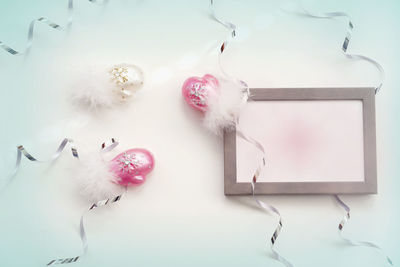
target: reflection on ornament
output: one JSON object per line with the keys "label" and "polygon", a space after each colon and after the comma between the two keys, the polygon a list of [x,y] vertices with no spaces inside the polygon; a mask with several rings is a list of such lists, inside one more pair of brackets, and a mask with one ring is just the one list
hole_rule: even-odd
{"label": "reflection on ornament", "polygon": [[77,77],[72,79],[71,90],[72,90],[71,97],[73,102],[87,109],[96,111],[104,108],[108,108],[119,105],[127,100],[137,91],[141,88],[144,82],[144,77],[143,72],[137,65],[121,63],[123,64],[103,66],[96,65],[92,66],[83,65],[78,68],[77,73]]}
{"label": "reflection on ornament", "polygon": [[111,83],[112,82],[118,87],[114,91],[122,100],[126,100],[126,98],[130,97],[134,92],[141,88],[143,84],[144,77],[143,72],[138,66],[131,64],[127,64],[123,63],[119,64],[113,66],[109,71]]}
{"label": "reflection on ornament", "polygon": [[134,170],[139,166],[140,162],[136,157],[136,155],[134,154],[128,154],[125,152],[124,154],[119,160],[121,168],[120,170],[122,173],[127,172],[129,175],[130,171]]}
{"label": "reflection on ornament", "polygon": [[207,74],[202,77],[191,77],[187,79],[184,83],[182,87],[182,93],[184,97],[186,102],[192,107],[196,109],[200,110],[204,112],[209,108],[209,101],[210,97],[215,97],[218,95],[219,87],[219,83],[217,79],[213,76],[209,74]]}
{"label": "reflection on ornament", "polygon": [[127,186],[136,185],[142,184],[145,180],[148,173],[152,171],[154,167],[154,158],[152,154],[148,150],[144,149],[137,148],[128,150],[118,155],[111,161],[110,170],[117,178],[115,182],[123,186]]}

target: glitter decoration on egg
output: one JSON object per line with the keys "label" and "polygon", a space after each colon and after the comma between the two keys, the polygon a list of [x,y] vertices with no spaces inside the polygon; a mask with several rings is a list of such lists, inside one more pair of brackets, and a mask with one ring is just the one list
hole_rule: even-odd
{"label": "glitter decoration on egg", "polygon": [[111,161],[110,170],[114,173],[117,178],[116,183],[123,186],[139,185],[143,183],[146,179],[146,175],[152,171],[154,167],[154,158],[151,152],[145,149],[137,148],[128,150],[118,155]]}
{"label": "glitter decoration on egg", "polygon": [[125,172],[129,173],[132,171],[133,171],[139,166],[140,162],[136,157],[134,154],[130,154],[124,153],[124,154],[118,161],[120,165],[120,170],[123,174]]}
{"label": "glitter decoration on egg", "polygon": [[210,74],[206,74],[202,77],[194,76],[190,77],[185,80],[182,86],[182,95],[186,103],[192,108],[201,112],[204,116],[203,122],[206,128],[215,134],[220,135],[225,131],[233,130],[243,104],[246,100],[244,97],[246,93],[237,84],[225,79],[220,79]]}
{"label": "glitter decoration on egg", "polygon": [[217,79],[213,75],[207,74],[202,77],[191,77],[187,79],[184,83],[182,87],[182,94],[184,97],[186,102],[192,107],[203,112],[207,111],[210,103],[209,102],[210,98],[216,98],[218,94],[219,88],[219,83]]}
{"label": "glitter decoration on egg", "polygon": [[74,104],[87,110],[96,112],[103,109],[116,107],[124,103],[133,98],[132,96],[144,85],[144,76],[143,72],[137,65],[122,63],[121,64],[111,65],[105,65],[100,64],[90,65],[81,64],[73,70],[70,89],[71,89],[71,98]]}
{"label": "glitter decoration on egg", "polygon": [[109,71],[111,81],[117,86],[115,91],[118,95],[123,102],[132,95],[136,91],[142,87],[144,79],[143,71],[136,65],[123,63],[122,64],[118,64],[111,67]]}
{"label": "glitter decoration on egg", "polygon": [[155,165],[155,160],[153,154],[149,151],[143,148],[134,148],[125,151],[117,155],[111,160],[105,159],[103,153],[92,153],[93,155],[80,160],[80,164],[76,170],[75,177],[80,189],[82,195],[88,199],[95,202],[121,194],[126,186],[137,186],[143,184],[146,180],[147,175],[152,171]]}

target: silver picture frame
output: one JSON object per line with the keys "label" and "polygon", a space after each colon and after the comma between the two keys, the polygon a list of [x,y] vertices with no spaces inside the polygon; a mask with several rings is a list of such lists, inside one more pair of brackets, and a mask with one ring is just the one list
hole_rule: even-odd
{"label": "silver picture frame", "polygon": [[[311,101],[326,100],[361,100],[363,113],[363,134],[364,156],[364,181],[356,182],[344,182],[342,181],[334,182],[258,182],[254,192],[259,195],[266,194],[377,194],[377,170],[376,147],[375,103],[375,88],[362,87],[364,88],[260,88],[250,89],[250,96],[249,101],[266,101],[307,100]],[[237,182],[236,141],[236,130],[224,132],[224,187],[225,195],[248,195],[252,193],[250,181],[247,183]]]}

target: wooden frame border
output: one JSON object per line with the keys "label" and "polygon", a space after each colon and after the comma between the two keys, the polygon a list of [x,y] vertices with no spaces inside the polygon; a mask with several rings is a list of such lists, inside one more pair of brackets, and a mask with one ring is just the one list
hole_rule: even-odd
{"label": "wooden frame border", "polygon": [[[363,105],[364,166],[364,174],[365,178],[363,182],[258,182],[256,188],[255,194],[377,194],[376,138],[375,113],[375,88],[280,88],[266,89],[258,88],[256,89],[250,89],[251,96],[248,101],[301,100],[361,100]],[[224,132],[224,186],[225,195],[247,195],[252,193],[250,181],[249,183],[237,183],[236,174],[236,130],[228,132]]]}

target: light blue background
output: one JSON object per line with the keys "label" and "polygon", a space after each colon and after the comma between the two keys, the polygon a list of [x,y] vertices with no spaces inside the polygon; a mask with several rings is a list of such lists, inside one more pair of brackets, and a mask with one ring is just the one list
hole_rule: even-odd
{"label": "light blue background", "polygon": [[[208,17],[208,1],[138,1],[116,0],[103,7],[82,0],[75,1],[74,22],[71,32],[55,31],[43,25],[37,24],[31,53],[28,58],[11,56],[0,50],[1,177],[12,171],[15,158],[15,146],[22,143],[33,154],[44,159],[50,156],[64,136],[74,137],[80,148],[95,146],[110,137],[119,138],[122,148],[141,146],[151,149],[156,156],[157,167],[145,186],[130,190],[122,201],[111,207],[97,210],[86,217],[90,253],[77,266],[281,266],[270,257],[267,241],[277,224],[276,218],[258,211],[250,198],[228,198],[223,195],[223,160],[221,139],[210,135],[195,121],[200,119],[184,105],[179,92],[182,81],[188,76],[218,72],[217,59],[218,47],[227,35],[227,30]],[[344,20],[311,19],[293,14],[293,3],[282,1],[222,1],[215,1],[218,15],[238,25],[237,41],[227,48],[223,63],[228,71],[254,87],[349,86],[374,86],[378,81],[377,71],[367,63],[348,61],[340,52],[346,25]],[[325,0],[304,2],[309,9],[317,12],[330,11],[344,11],[350,13],[356,28],[348,51],[370,56],[382,64],[386,72],[386,81],[377,98],[377,127],[379,194],[371,196],[344,196],[344,200],[352,207],[352,219],[346,227],[346,234],[354,238],[372,241],[380,245],[392,258],[395,264],[400,262],[399,191],[400,122],[398,116],[400,53],[399,19],[400,1]],[[25,158],[20,172],[0,196],[0,236],[1,266],[43,266],[52,258],[77,256],[82,251],[77,228],[80,215],[90,203],[79,196],[74,185],[72,170],[75,162],[67,150],[55,165],[29,163]],[[275,247],[296,266],[384,266],[384,258],[369,248],[345,246],[339,239],[336,228],[344,213],[328,196],[275,196],[262,198],[279,208],[283,215],[284,228]],[[91,62],[131,62],[143,67],[146,78],[145,86],[131,106],[97,115],[83,114],[73,108],[68,100],[69,69],[76,63],[83,65]],[[30,21],[43,15],[63,26],[67,20],[67,1],[36,0],[2,0],[0,4],[0,40],[18,50],[23,50]]]}

